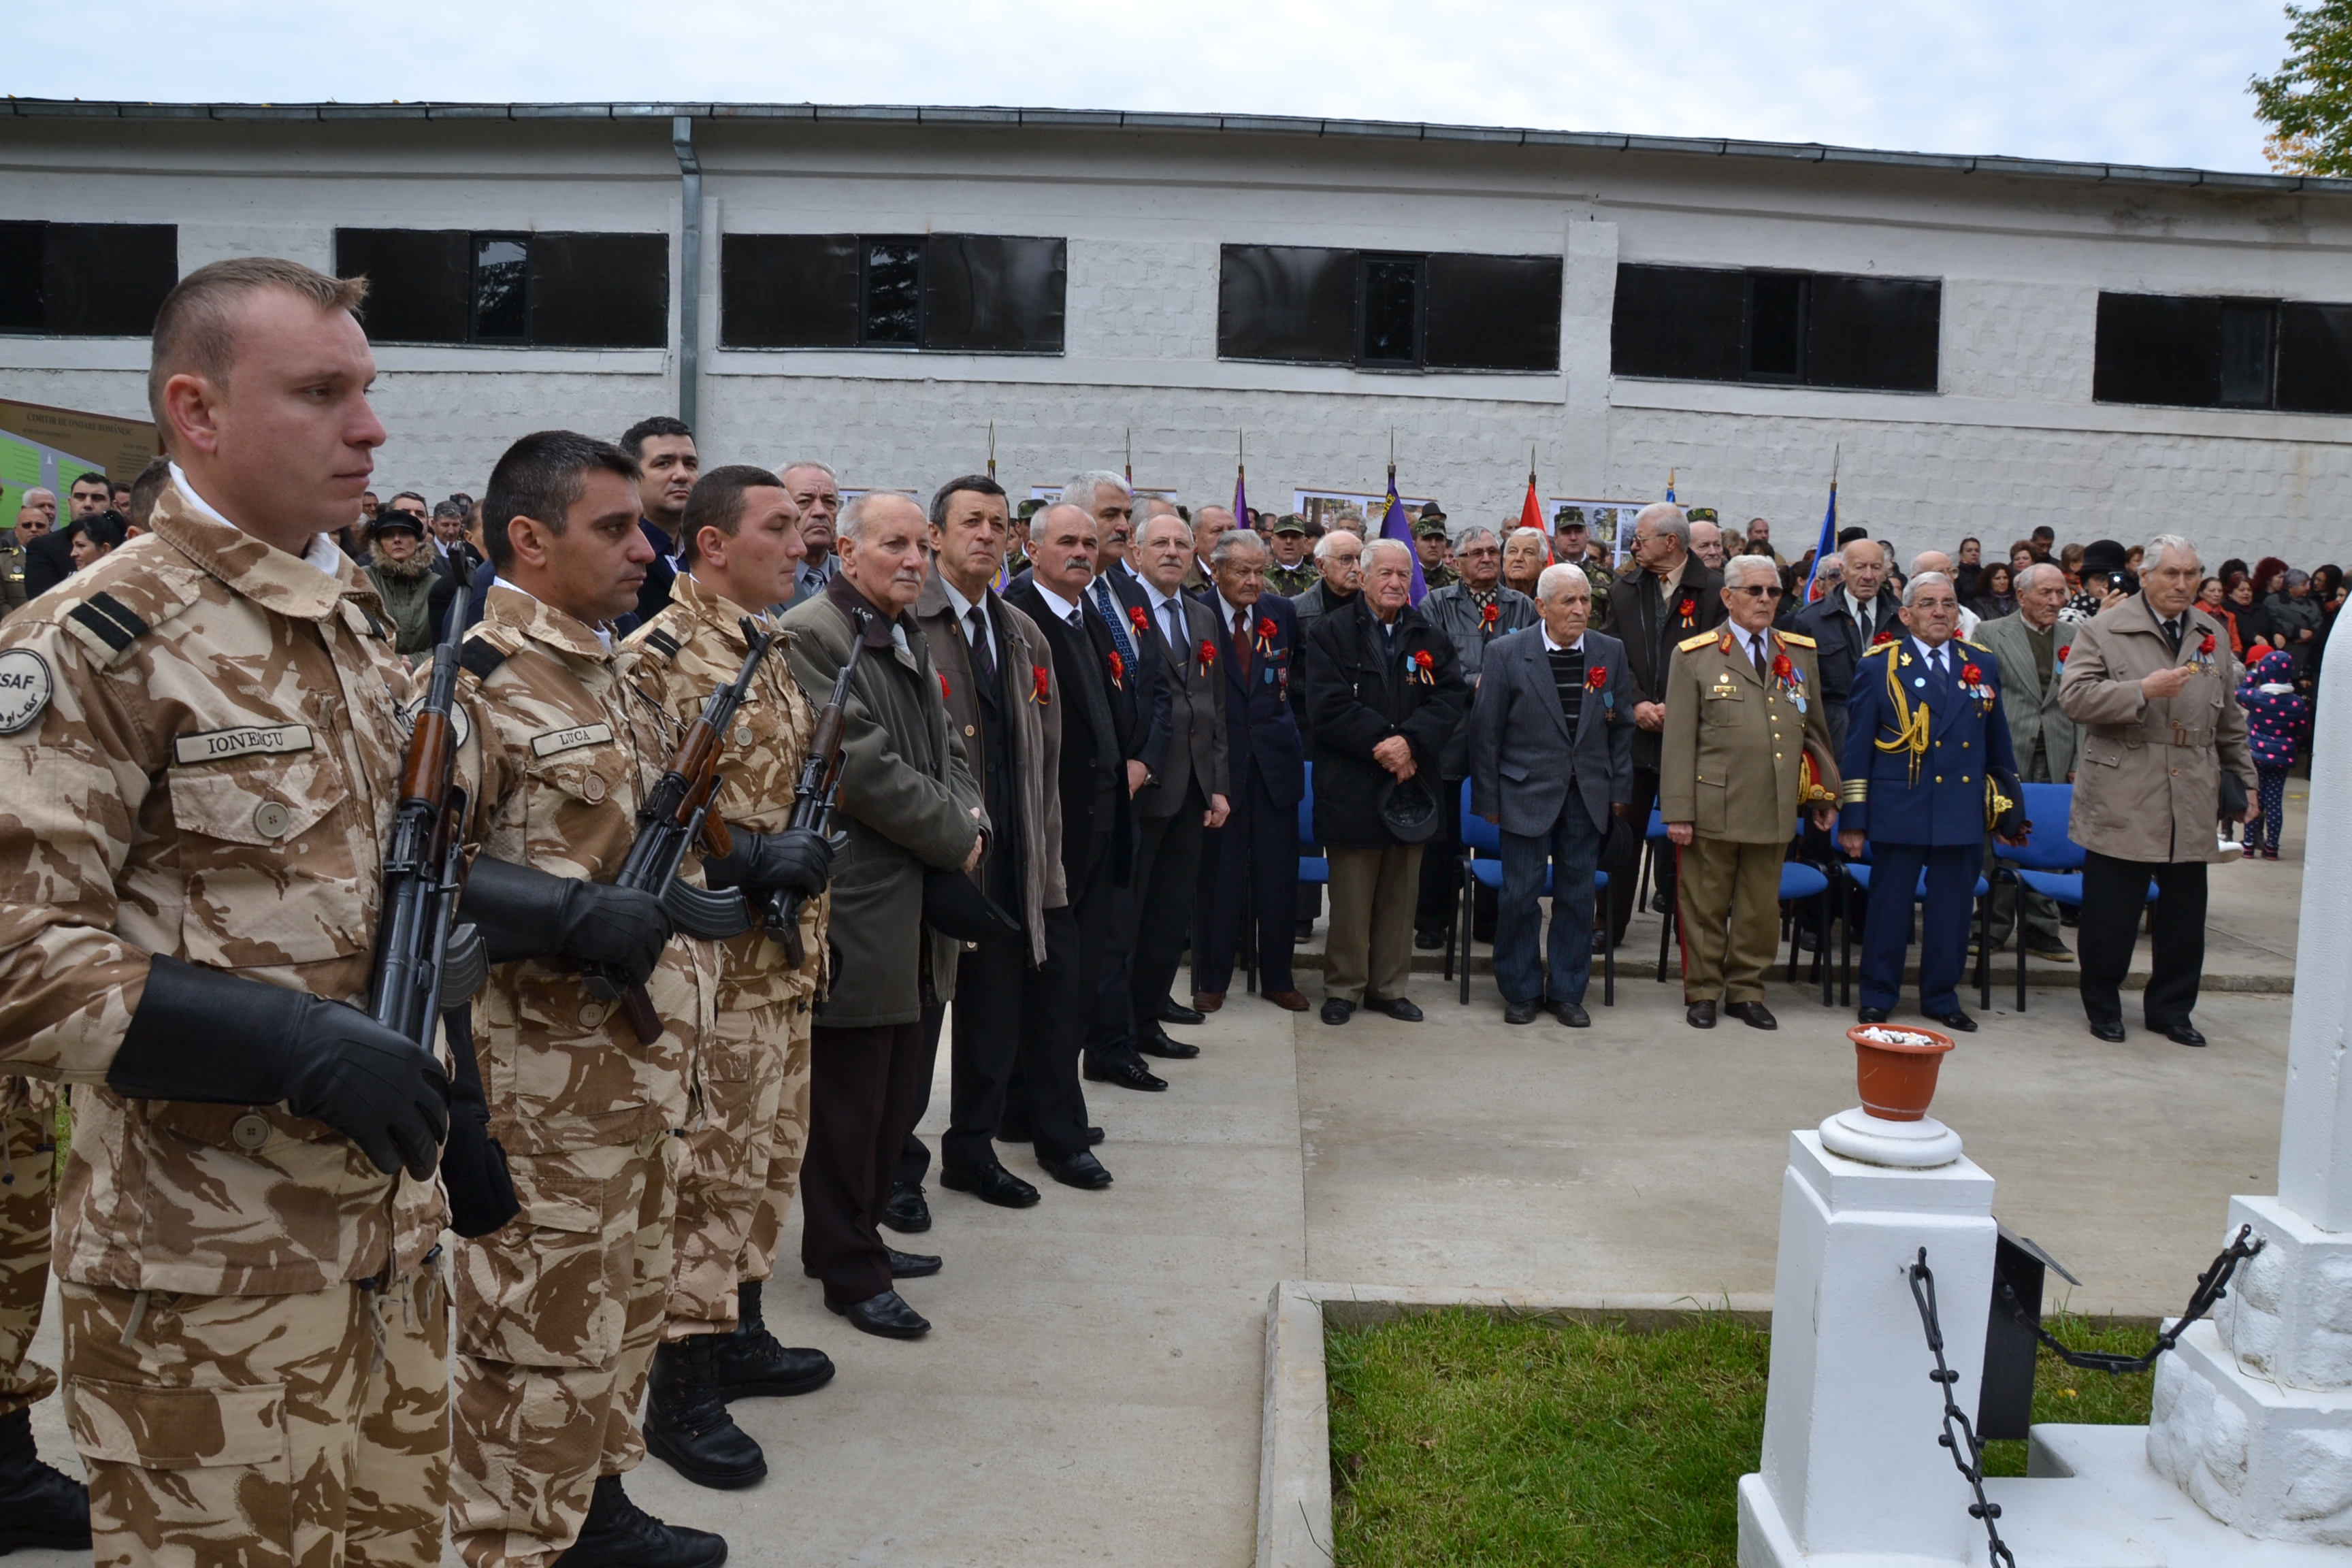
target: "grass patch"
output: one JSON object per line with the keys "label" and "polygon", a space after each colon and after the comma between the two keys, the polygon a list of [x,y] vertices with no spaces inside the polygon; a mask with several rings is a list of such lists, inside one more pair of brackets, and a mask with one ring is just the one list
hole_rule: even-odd
{"label": "grass patch", "polygon": [[[1421,1568],[1436,1563],[1496,1568],[1573,1563],[1605,1568],[1732,1563],[1737,1547],[1736,1481],[1759,1465],[1769,1334],[1721,1316],[1655,1333],[1457,1309],[1408,1316],[1375,1327],[1326,1331],[1336,1559],[1341,1568]],[[2153,1378],[2074,1372],[2045,1352],[2037,1370],[2036,1421],[2131,1424],[2147,1421]],[[2139,1352],[2153,1343],[2153,1331],[2058,1317],[2050,1326],[2070,1346]],[[1989,1444],[1990,1473],[2022,1475],[2026,1444]],[[1922,1394],[1921,1421],[1933,1426],[1933,1406]]]}

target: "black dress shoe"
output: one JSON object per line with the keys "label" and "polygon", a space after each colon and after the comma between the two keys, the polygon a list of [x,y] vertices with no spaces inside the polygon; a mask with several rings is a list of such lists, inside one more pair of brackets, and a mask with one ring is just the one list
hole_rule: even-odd
{"label": "black dress shoe", "polygon": [[1104,1130],[1097,1126],[1089,1126],[1085,1130],[1087,1142],[1089,1147],[1099,1145],[1104,1140],[1105,1136]]}
{"label": "black dress shoe", "polygon": [[1690,1003],[1686,1008],[1686,1020],[1692,1026],[1706,1029],[1713,1029],[1717,1024],[1717,1004],[1712,1000]]}
{"label": "black dress shoe", "polygon": [[1342,998],[1334,997],[1326,1000],[1320,1010],[1320,1017],[1323,1024],[1335,1026],[1348,1024],[1355,1008],[1355,1005]]}
{"label": "black dress shoe", "polygon": [[1363,1005],[1367,1010],[1378,1012],[1400,1022],[1422,1022],[1424,1016],[1421,1009],[1407,998],[1377,999],[1367,996]]}
{"label": "black dress shoe", "polygon": [[1590,1015],[1580,1004],[1562,1001],[1552,1005],[1551,1011],[1559,1022],[1566,1026],[1577,1028],[1590,1027],[1591,1022]]}
{"label": "black dress shoe", "polygon": [[895,1183],[879,1222],[883,1226],[904,1234],[915,1234],[928,1231],[932,1223],[922,1185],[911,1183]]}
{"label": "black dress shoe", "polygon": [[885,1247],[892,1279],[898,1279],[928,1277],[939,1274],[944,1266],[940,1256],[907,1253]]}
{"label": "black dress shoe", "polygon": [[735,1424],[717,1383],[711,1348],[723,1335],[703,1334],[657,1345],[652,1362],[643,1420],[643,1435],[647,1450],[693,1483],[716,1489],[735,1489],[754,1485],[769,1472],[759,1444]]}
{"label": "black dress shoe", "polygon": [[1085,1068],[1084,1076],[1087,1080],[1115,1084],[1132,1089],[1155,1092],[1167,1089],[1167,1082],[1150,1072],[1139,1060],[1118,1062],[1099,1068],[1090,1065]]}
{"label": "black dress shoe", "polygon": [[27,1410],[20,1409],[0,1417],[0,1557],[20,1547],[89,1554],[92,1550],[87,1487],[45,1463],[37,1456]]}
{"label": "black dress shoe", "polygon": [[1956,1010],[1948,1014],[1926,1014],[1931,1020],[1957,1033],[1975,1033],[1979,1026],[1976,1021],[1963,1011]]}
{"label": "black dress shoe", "polygon": [[876,1336],[907,1340],[918,1338],[928,1332],[931,1325],[903,1300],[893,1289],[859,1301],[843,1306],[827,1300],[827,1309],[847,1319],[854,1327]]}
{"label": "black dress shoe", "polygon": [[1194,1008],[1179,1004],[1171,998],[1164,1003],[1156,1021],[1191,1026],[1205,1023],[1205,1014]]}
{"label": "black dress shoe", "polygon": [[2096,1038],[2108,1043],[2123,1043],[2126,1037],[2126,1030],[2120,1021],[2106,1022],[2092,1021],[2089,1025],[2090,1031]]}
{"label": "black dress shoe", "polygon": [[668,1524],[639,1510],[624,1493],[620,1476],[609,1475],[596,1480],[590,1507],[577,1540],[555,1560],[562,1568],[718,1568],[726,1562],[729,1552],[724,1539],[713,1533]]}
{"label": "black dress shoe", "polygon": [[1135,1048],[1140,1053],[1167,1059],[1191,1059],[1200,1057],[1200,1047],[1194,1045],[1176,1041],[1156,1027],[1139,1032]]}
{"label": "black dress shoe", "polygon": [[765,1325],[761,1309],[761,1281],[747,1281],[738,1286],[739,1326],[733,1333],[715,1336],[711,1349],[713,1375],[722,1397],[792,1396],[805,1394],[824,1385],[835,1376],[835,1366],[821,1350],[782,1346]]}
{"label": "black dress shoe", "polygon": [[1424,929],[1415,931],[1413,941],[1414,949],[1421,951],[1438,951],[1445,945],[1446,934],[1444,931]]}
{"label": "black dress shoe", "polygon": [[1025,1208],[1038,1204],[1041,1195],[1036,1188],[1012,1173],[1000,1163],[976,1168],[941,1167],[939,1178],[943,1187],[969,1194],[992,1205],[1011,1208]]}
{"label": "black dress shoe", "polygon": [[1055,1182],[1083,1190],[1098,1191],[1112,1184],[1112,1176],[1091,1152],[1082,1151],[1066,1157],[1038,1156],[1039,1164]]}
{"label": "black dress shoe", "polygon": [[1609,945],[1605,934],[1596,931],[1592,937],[1590,952],[1593,957],[1603,957],[1609,951]]}
{"label": "black dress shoe", "polygon": [[1777,1019],[1762,1002],[1726,1003],[1722,1010],[1727,1016],[1737,1018],[1751,1027],[1762,1030],[1777,1030]]}
{"label": "black dress shoe", "polygon": [[1858,1021],[1866,1024],[1882,1024],[1888,1021],[1890,1016],[1889,1009],[1866,1005],[1859,1008],[1857,1012]]}
{"label": "black dress shoe", "polygon": [[2201,1047],[2208,1044],[2206,1037],[2189,1022],[2184,1020],[2158,1031],[2173,1042],[2186,1047]]}
{"label": "black dress shoe", "polygon": [[1519,1002],[1507,1002],[1504,1013],[1505,1022],[1509,1025],[1521,1026],[1531,1024],[1540,1010],[1538,1003],[1532,1001]]}

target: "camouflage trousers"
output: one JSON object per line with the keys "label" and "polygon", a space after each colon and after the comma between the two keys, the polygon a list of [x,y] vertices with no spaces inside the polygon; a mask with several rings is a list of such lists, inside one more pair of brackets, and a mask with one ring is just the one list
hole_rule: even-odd
{"label": "camouflage trousers", "polygon": [[673,1264],[664,1337],[671,1340],[732,1328],[738,1317],[737,1285],[772,1278],[782,1224],[797,1184],[809,1118],[809,1048],[812,1015],[804,1000],[719,1014],[700,1037],[697,1062],[702,1121],[683,1138]]}
{"label": "camouflage trousers", "polygon": [[47,1368],[26,1359],[45,1308],[50,1252],[56,1090],[53,1086],[19,1079],[0,1079],[0,1415],[11,1414],[47,1396],[56,1387],[55,1374]]}
{"label": "camouflage trousers", "polygon": [[643,1459],[644,1445],[634,1417],[661,1332],[676,1205],[676,1138],[661,1131],[627,1145],[509,1158],[521,1211],[505,1228],[459,1246],[455,1274],[457,1344],[449,1521],[452,1544],[469,1568],[547,1564],[576,1541],[599,1476],[625,1473]]}
{"label": "camouflage trousers", "polygon": [[66,1403],[70,1433],[88,1468],[96,1568],[138,1565],[335,1568],[340,1564],[439,1568],[447,1473],[448,1305],[438,1252],[408,1278],[385,1289],[349,1283],[316,1292],[267,1297],[215,1297],[60,1283]]}

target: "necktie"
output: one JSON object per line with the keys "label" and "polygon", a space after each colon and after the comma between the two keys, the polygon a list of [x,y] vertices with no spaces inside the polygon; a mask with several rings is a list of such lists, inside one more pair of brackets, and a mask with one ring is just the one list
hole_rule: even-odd
{"label": "necktie", "polygon": [[1857,622],[1859,636],[1863,646],[1868,647],[1872,635],[1871,605],[1865,604],[1858,605]]}
{"label": "necktie", "polygon": [[2163,631],[2168,645],[2173,654],[2177,655],[2181,646],[2182,635],[2179,620],[2175,618],[2166,620],[2163,624]]}
{"label": "necktie", "polygon": [[1135,649],[1129,637],[1126,623],[1108,582],[1098,578],[1095,585],[1097,607],[1124,663],[1131,668],[1135,661]]}
{"label": "necktie", "polygon": [[1238,608],[1234,611],[1233,631],[1233,643],[1238,672],[1246,684],[1251,669],[1253,650],[1247,628],[1247,616],[1245,608]]}
{"label": "necktie", "polygon": [[1930,652],[1930,666],[1937,686],[1941,690],[1947,684],[1947,674],[1943,649],[1940,646]]}
{"label": "necktie", "polygon": [[986,619],[980,606],[976,605],[966,613],[969,625],[972,663],[976,676],[984,689],[994,690],[997,686],[997,671]]}
{"label": "necktie", "polygon": [[1752,658],[1759,680],[1769,689],[1771,685],[1769,668],[1767,661],[1765,638],[1760,634],[1750,637],[1750,649]]}
{"label": "necktie", "polygon": [[1180,664],[1188,663],[1187,651],[1187,638],[1181,602],[1171,596],[1162,605],[1168,626],[1167,636],[1171,651]]}

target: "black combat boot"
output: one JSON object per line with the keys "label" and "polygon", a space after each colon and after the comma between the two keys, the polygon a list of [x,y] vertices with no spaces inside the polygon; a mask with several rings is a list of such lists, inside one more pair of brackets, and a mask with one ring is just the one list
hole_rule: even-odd
{"label": "black combat boot", "polygon": [[764,1324],[761,1309],[761,1282],[751,1281],[738,1285],[739,1329],[730,1334],[711,1337],[712,1376],[723,1399],[754,1396],[789,1396],[811,1392],[832,1380],[835,1367],[821,1350],[783,1347]]}
{"label": "black combat boot", "polygon": [[713,1533],[670,1525],[644,1512],[625,1495],[620,1476],[604,1476],[596,1483],[589,1513],[576,1542],[555,1560],[556,1568],[717,1568],[727,1561],[728,1548],[724,1539]]}
{"label": "black combat boot", "polygon": [[28,1411],[21,1409],[0,1417],[0,1555],[7,1555],[18,1547],[87,1552],[92,1549],[87,1488],[37,1458]]}
{"label": "black combat boot", "polygon": [[714,1379],[712,1346],[722,1335],[703,1334],[659,1345],[653,1361],[644,1421],[644,1436],[648,1450],[694,1483],[721,1490],[752,1486],[768,1474],[759,1444],[734,1423]]}

